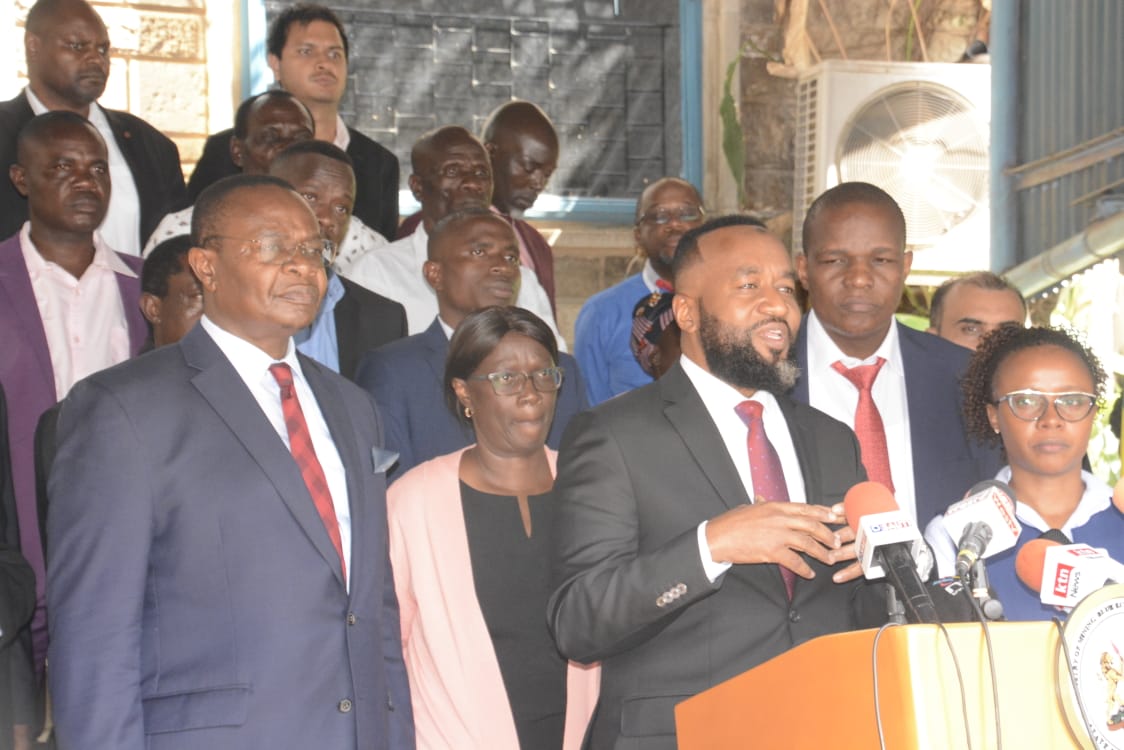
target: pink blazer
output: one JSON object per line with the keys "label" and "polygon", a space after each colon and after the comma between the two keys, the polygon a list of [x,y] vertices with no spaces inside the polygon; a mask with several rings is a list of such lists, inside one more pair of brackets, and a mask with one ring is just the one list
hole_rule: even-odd
{"label": "pink blazer", "polygon": [[[410,683],[418,750],[519,749],[519,743],[500,669],[475,592],[459,487],[459,467],[463,449],[418,465],[388,488],[390,552],[401,616],[403,650]],[[567,678],[567,704],[563,748],[579,750],[597,699],[600,675],[599,665],[588,667],[570,662]],[[546,449],[553,471],[557,453]]]}

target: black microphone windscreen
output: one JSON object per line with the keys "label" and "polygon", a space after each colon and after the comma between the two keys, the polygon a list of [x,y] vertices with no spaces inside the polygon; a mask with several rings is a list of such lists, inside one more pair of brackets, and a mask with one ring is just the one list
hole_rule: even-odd
{"label": "black microphone windscreen", "polygon": [[946,624],[953,623],[976,622],[978,619],[969,599],[970,595],[960,578],[949,577],[939,579],[928,586],[929,592],[941,622]]}

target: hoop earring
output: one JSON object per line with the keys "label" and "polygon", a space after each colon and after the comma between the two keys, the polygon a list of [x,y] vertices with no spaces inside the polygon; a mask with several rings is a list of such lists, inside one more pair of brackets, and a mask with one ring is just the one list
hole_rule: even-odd
{"label": "hoop earring", "polygon": [[465,406],[463,411],[466,418],[471,420],[473,418],[474,412],[472,408],[468,406]]}

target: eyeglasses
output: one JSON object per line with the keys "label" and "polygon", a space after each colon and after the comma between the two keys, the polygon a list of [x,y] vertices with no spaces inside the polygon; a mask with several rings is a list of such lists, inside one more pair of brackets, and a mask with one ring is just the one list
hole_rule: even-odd
{"label": "eyeglasses", "polygon": [[1051,396],[1055,410],[1061,419],[1068,422],[1078,422],[1086,418],[1093,410],[1096,405],[1097,396],[1083,392],[1073,392],[1051,393],[1027,389],[1009,393],[997,399],[994,405],[998,406],[1001,402],[1006,401],[1012,413],[1016,418],[1026,421],[1036,421],[1046,414]]}
{"label": "eyeglasses", "polygon": [[542,393],[556,392],[561,386],[563,379],[563,368],[555,366],[529,373],[514,371],[500,371],[482,375],[469,376],[467,380],[486,380],[490,382],[495,393],[501,396],[514,395],[522,392],[529,377],[535,390]]}
{"label": "eyeglasses", "polygon": [[705,210],[700,206],[685,206],[675,209],[659,208],[640,217],[636,224],[649,223],[662,227],[674,220],[686,224],[698,222],[705,216]]}
{"label": "eyeglasses", "polygon": [[258,261],[268,265],[285,265],[296,259],[304,262],[325,261],[331,262],[334,256],[334,245],[330,240],[324,239],[305,241],[286,248],[279,239],[260,240],[217,235],[213,235],[204,239],[204,245],[216,240],[232,240],[243,244],[242,252],[246,252],[250,248],[254,248]]}

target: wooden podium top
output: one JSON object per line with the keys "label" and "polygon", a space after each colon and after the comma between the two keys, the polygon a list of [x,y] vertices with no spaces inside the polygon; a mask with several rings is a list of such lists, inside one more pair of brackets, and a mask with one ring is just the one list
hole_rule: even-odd
{"label": "wooden podium top", "polygon": [[[887,748],[894,750],[967,748],[970,733],[972,749],[996,748],[996,723],[986,645],[980,624],[947,625],[952,649],[936,625],[909,625],[885,629],[874,652],[875,629],[816,638],[676,706],[677,733],[681,750],[840,748],[879,748],[875,703],[877,699]],[[1068,679],[1058,668],[1057,633],[1052,623],[1021,622],[990,624],[998,684],[1003,747],[1040,750],[1083,748],[1071,737],[1055,692],[1055,678]],[[968,718],[967,727],[952,652],[956,655],[963,676]],[[1083,725],[1073,729],[1088,742]],[[875,655],[877,659],[878,688],[875,693]],[[1072,695],[1067,682],[1062,694]]]}

